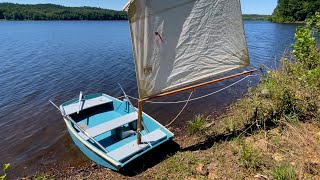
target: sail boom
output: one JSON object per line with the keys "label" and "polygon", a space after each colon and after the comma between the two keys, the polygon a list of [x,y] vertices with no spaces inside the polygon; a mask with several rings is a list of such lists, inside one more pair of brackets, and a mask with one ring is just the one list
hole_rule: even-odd
{"label": "sail boom", "polygon": [[178,93],[190,90],[192,90],[205,86],[219,82],[223,81],[237,77],[242,76],[247,74],[251,74],[257,71],[255,68],[254,70],[246,71],[244,71],[244,72],[232,75],[223,77],[218,79],[213,80],[198,84],[182,88],[167,92],[159,94],[155,96],[149,97],[138,100],[144,102],[152,99],[164,97],[172,95]]}

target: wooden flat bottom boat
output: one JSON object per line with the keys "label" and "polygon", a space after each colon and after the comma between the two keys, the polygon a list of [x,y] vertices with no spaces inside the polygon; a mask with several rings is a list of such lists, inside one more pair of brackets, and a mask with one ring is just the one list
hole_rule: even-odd
{"label": "wooden flat bottom boat", "polygon": [[132,107],[129,102],[125,99],[123,101],[104,94],[95,94],[85,96],[79,101],[78,99],[74,99],[62,104],[60,109],[64,115],[64,120],[67,126],[67,128],[73,140],[83,153],[93,161],[101,165],[114,170],[118,170],[133,160],[163,143],[173,138],[173,134],[169,130],[164,127],[147,114],[143,113],[143,130],[141,131],[142,143],[140,144],[137,143],[137,126],[138,114],[136,108]]}

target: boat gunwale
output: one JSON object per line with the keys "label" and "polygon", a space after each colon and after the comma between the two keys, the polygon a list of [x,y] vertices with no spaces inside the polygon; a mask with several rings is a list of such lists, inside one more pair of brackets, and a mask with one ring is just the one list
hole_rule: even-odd
{"label": "boat gunwale", "polygon": [[120,163],[114,160],[105,153],[104,153],[100,150],[97,148],[96,148],[87,141],[80,137],[73,127],[71,125],[66,118],[63,118],[66,124],[69,131],[70,132],[83,144],[92,151],[96,154],[98,155],[102,158],[106,160],[118,168],[119,168],[123,166],[122,163]]}

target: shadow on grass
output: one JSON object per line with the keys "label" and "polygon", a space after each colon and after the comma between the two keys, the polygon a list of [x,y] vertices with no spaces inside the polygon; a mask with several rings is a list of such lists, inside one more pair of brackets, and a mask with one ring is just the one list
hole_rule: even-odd
{"label": "shadow on grass", "polygon": [[[180,150],[181,152],[192,151],[205,150],[209,149],[215,145],[217,143],[224,141],[229,141],[239,137],[240,136],[247,136],[255,132],[256,131],[261,130],[261,126],[259,126],[256,122],[252,122],[247,124],[242,128],[229,133],[219,134],[211,136],[208,136],[206,140],[197,144],[184,148]],[[266,122],[265,120],[265,125],[263,130],[268,130],[273,128],[277,125],[273,122],[274,121],[268,120]]]}
{"label": "shadow on grass", "polygon": [[130,176],[130,177],[138,175],[142,173],[148,169],[153,167],[169,157],[174,155],[175,154],[179,151],[180,151],[180,147],[177,143],[172,140],[170,140],[148,152],[142,156],[134,160],[128,164],[117,173],[119,173],[125,176]]}
{"label": "shadow on grass", "polygon": [[[201,150],[206,150],[210,148],[215,144],[224,141],[229,141],[240,136],[246,136],[252,133],[261,129],[256,122],[251,122],[253,123],[249,123],[242,128],[238,130],[234,131],[230,133],[220,134],[212,136],[208,136],[206,140],[197,144],[181,149],[179,145],[175,141],[171,140],[152,150],[128,164],[122,169],[118,172],[124,176],[128,176],[130,177],[138,175],[142,173],[148,169],[153,167],[169,157],[173,156],[178,152],[196,151]],[[265,122],[265,126],[264,130],[271,129],[276,126],[271,120]]]}

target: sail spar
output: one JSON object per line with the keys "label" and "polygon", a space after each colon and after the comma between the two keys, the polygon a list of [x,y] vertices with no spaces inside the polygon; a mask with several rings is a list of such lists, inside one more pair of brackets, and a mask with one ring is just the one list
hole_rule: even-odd
{"label": "sail spar", "polygon": [[224,73],[237,69],[246,67],[250,64],[244,30],[240,2],[239,0],[132,0],[128,5],[128,12],[133,48],[136,70],[137,80],[140,98],[147,98],[161,93],[180,88],[193,83]]}

